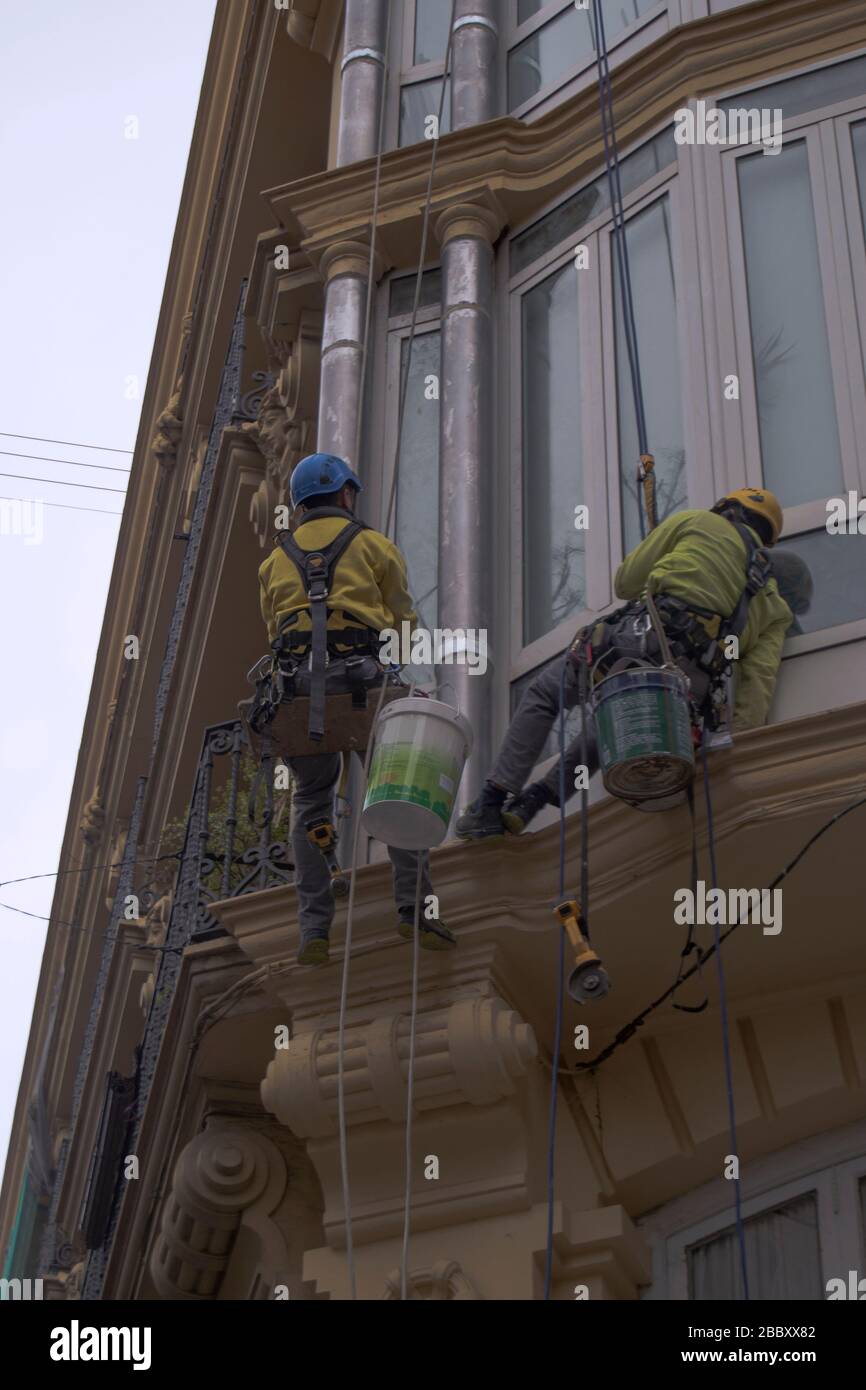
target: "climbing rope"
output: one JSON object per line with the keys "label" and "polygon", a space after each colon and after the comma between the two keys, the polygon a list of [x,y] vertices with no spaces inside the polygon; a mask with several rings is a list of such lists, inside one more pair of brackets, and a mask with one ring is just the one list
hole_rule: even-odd
{"label": "climbing rope", "polygon": [[411,1214],[413,1114],[414,1096],[418,985],[420,956],[420,906],[423,858],[419,851],[415,897],[411,997],[409,1040],[405,1140],[405,1182],[403,1231],[401,1261],[401,1300],[405,1302],[408,1298],[408,1269]]}
{"label": "climbing rope", "polygon": [[654,529],[657,524],[654,465],[654,458],[649,449],[628,249],[626,235],[624,209],[606,38],[601,0],[593,0],[593,11],[595,20],[597,65],[600,109],[607,181],[613,218],[613,233],[626,343],[632,386],[640,458],[636,473],[638,515],[642,540],[646,534],[641,497],[642,490],[649,529]]}
{"label": "climbing rope", "polygon": [[[559,944],[554,1038],[552,1050],[551,1084],[549,1112],[547,1170],[547,1227],[543,1301],[550,1301],[552,1285],[555,1205],[555,1142],[558,1102],[558,1081],[562,1034],[565,957],[565,930],[561,924],[559,932]],[[559,686],[559,712],[558,731],[559,753],[559,850],[558,895],[560,903],[565,897],[565,713],[565,683],[569,659],[567,653],[562,664]]]}
{"label": "climbing rope", "polygon": [[[731,1153],[737,1165],[734,1178],[735,1218],[745,1301],[749,1301],[749,1288],[745,1236],[742,1214],[741,1190],[737,1144],[736,1112],[730,1042],[726,983],[721,951],[718,912],[714,916],[714,943],[719,989],[719,995]],[[713,814],[707,753],[707,734],[705,729],[701,742],[701,756],[707,819],[708,845],[712,887],[715,892],[718,885]]]}
{"label": "climbing rope", "polygon": [[[355,891],[360,839],[360,818],[358,814],[354,823],[338,1026],[338,1132],[350,1296],[354,1301],[357,1296],[352,1227],[345,1098],[345,1074],[344,1051]],[[456,0],[452,0],[452,6],[439,102],[437,134],[432,143],[431,160],[422,219],[422,233],[408,341],[405,371],[400,390],[393,471],[384,529],[386,536],[391,532],[412,350],[415,334],[427,243],[439,133],[442,121],[452,47]],[[373,204],[362,360],[361,388],[356,429],[356,463],[360,452],[375,260],[375,242],[378,213],[384,133],[385,90],[389,81],[388,42],[386,38],[377,139],[377,155],[374,176]],[[410,1019],[410,1048],[406,1142],[407,1166],[407,1190],[404,1223],[401,1295],[405,1300],[408,1278],[408,1245],[410,1230],[411,1184],[412,1101],[414,1093],[414,1041],[417,1018],[417,963],[419,920],[416,910],[412,1000]],[[373,743],[371,735],[364,759],[364,784],[368,779]],[[378,721],[385,689],[384,679],[380,691],[373,728]],[[391,8],[389,4],[387,24],[389,34]],[[421,860],[419,856],[419,893]]]}

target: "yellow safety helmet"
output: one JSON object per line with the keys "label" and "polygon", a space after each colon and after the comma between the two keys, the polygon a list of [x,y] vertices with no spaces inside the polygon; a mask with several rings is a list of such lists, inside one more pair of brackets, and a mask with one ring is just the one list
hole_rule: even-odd
{"label": "yellow safety helmet", "polygon": [[744,488],[727,493],[712,510],[720,510],[725,503],[736,503],[764,518],[769,523],[772,533],[772,543],[775,544],[781,534],[783,527],[783,514],[781,506],[775,494],[764,488]]}

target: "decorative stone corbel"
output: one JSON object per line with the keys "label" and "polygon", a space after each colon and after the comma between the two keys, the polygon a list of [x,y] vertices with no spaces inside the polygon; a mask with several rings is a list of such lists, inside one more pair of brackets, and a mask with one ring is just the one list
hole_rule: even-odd
{"label": "decorative stone corbel", "polygon": [[183,429],[183,419],[180,407],[181,399],[182,378],[178,378],[173,392],[167,405],[157,418],[155,435],[151,443],[151,451],[161,469],[173,468],[176,462],[177,452]]}
{"label": "decorative stone corbel", "polygon": [[275,1283],[288,1283],[286,1250],[281,1233],[270,1218],[283,1196],[287,1182],[286,1163],[275,1144],[251,1127],[217,1122],[190,1141],[183,1150],[174,1171],[171,1190],[163,1206],[160,1233],[150,1257],[150,1272],[159,1293],[168,1300],[205,1300],[217,1297],[243,1227],[247,1235],[244,1276],[259,1298],[272,1297]]}
{"label": "decorative stone corbel", "polygon": [[[499,998],[468,998],[421,1014],[418,1021],[418,1051],[423,1060],[416,1073],[415,1104],[419,1111],[465,1103],[483,1107],[513,1094],[516,1080],[524,1076],[537,1051],[533,1030]],[[300,1137],[323,1137],[335,1134],[338,1127],[335,1076],[337,1028],[317,1029],[292,1040],[291,1048],[277,1051],[260,1088],[264,1107]],[[402,1126],[405,1121],[410,1019],[401,1013],[392,1013],[346,1030],[346,1066],[351,1078],[351,1125],[387,1120]]]}
{"label": "decorative stone corbel", "polygon": [[86,845],[94,848],[101,841],[105,822],[105,812],[99,785],[97,785],[90,799],[85,805],[80,826],[80,832]]}
{"label": "decorative stone corbel", "polygon": [[[409,1299],[417,1301],[458,1301],[479,1300],[481,1296],[473,1284],[465,1274],[459,1262],[452,1260],[443,1260],[422,1271],[410,1271],[407,1280]],[[393,1269],[387,1277],[385,1291],[380,1298],[387,1301],[400,1301],[402,1296],[401,1270]]]}

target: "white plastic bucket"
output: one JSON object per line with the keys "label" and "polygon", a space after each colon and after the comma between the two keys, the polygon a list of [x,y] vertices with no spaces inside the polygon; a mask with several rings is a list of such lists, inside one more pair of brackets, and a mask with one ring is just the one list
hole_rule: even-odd
{"label": "white plastic bucket", "polygon": [[453,811],[454,801],[472,743],[472,730],[465,717],[447,703],[425,698],[409,698],[393,701],[382,712],[377,723],[362,821],[366,833],[394,848],[418,850],[435,847],[444,840]]}

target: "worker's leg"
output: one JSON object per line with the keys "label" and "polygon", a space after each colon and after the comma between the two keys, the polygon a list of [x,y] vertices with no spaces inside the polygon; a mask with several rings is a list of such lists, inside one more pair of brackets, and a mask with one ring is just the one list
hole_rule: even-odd
{"label": "worker's leg", "polygon": [[510,724],[495,764],[480,794],[457,820],[456,835],[466,838],[483,838],[504,833],[501,810],[509,793],[518,794],[536,763],[559,714],[563,667],[566,662],[563,705],[566,710],[574,709],[579,697],[577,675],[574,665],[567,654],[546,669],[530,683]]}
{"label": "worker's leg", "polygon": [[[291,835],[295,867],[295,877],[302,948],[315,940],[327,942],[334,912],[330,873],[323,855],[307,838],[307,826],[310,821],[322,817],[333,818],[334,789],[339,775],[340,759],[338,754],[320,754],[291,759],[289,763],[294,780]],[[326,952],[321,952],[321,958],[326,960]]]}
{"label": "worker's leg", "polygon": [[419,859],[421,867],[420,911],[423,919],[426,901],[433,893],[429,869],[429,851],[412,851],[388,846],[388,852],[393,868],[394,897],[399,917],[414,917]]}

